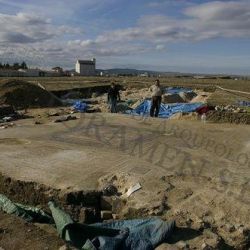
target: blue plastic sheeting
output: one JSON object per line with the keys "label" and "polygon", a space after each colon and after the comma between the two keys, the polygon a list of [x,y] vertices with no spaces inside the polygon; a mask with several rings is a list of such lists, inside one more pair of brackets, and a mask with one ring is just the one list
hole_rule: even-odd
{"label": "blue plastic sheeting", "polygon": [[95,103],[95,101],[94,101],[90,98],[82,98],[80,99],[68,99],[62,100],[63,104],[68,106],[69,105],[73,106],[75,103],[81,101],[79,102],[86,103],[87,105],[90,104]]}
{"label": "blue plastic sheeting", "polygon": [[79,112],[85,112],[86,111],[88,107],[87,104],[81,101],[77,101],[73,104],[73,108]]}
{"label": "blue plastic sheeting", "polygon": [[61,238],[70,243],[78,249],[98,250],[152,250],[160,244],[162,243],[172,234],[175,227],[175,221],[166,222],[157,218],[126,220],[115,221],[91,224],[85,224],[75,223],[67,213],[60,208],[53,202],[49,202],[49,207],[56,225],[57,230]]}
{"label": "blue plastic sheeting", "polygon": [[[175,104],[161,104],[160,108],[159,117],[162,118],[168,118],[177,113],[187,113],[196,111],[196,109],[201,107],[205,105],[202,103],[177,103]],[[133,115],[149,116],[150,112],[151,102],[150,100],[145,100],[138,106],[133,110],[132,111],[128,111],[125,113]]]}
{"label": "blue plastic sheeting", "polygon": [[[125,220],[103,223],[97,223],[91,225],[106,229],[111,229],[120,230],[120,233],[115,237],[117,241],[109,237],[98,237],[98,245],[102,247],[99,249],[125,249],[129,250],[132,249],[139,250],[143,249],[147,250],[152,249],[152,250],[160,244],[164,242],[171,234],[175,226],[175,222],[173,221],[168,223],[160,219],[156,218],[151,218],[147,219],[143,219]],[[115,248],[113,247],[115,242],[118,243]]]}
{"label": "blue plastic sheeting", "polygon": [[194,91],[190,88],[175,87],[169,87],[165,89],[166,91],[166,93],[175,94],[179,94],[181,92],[186,92],[184,93],[192,92]]}
{"label": "blue plastic sheeting", "polygon": [[239,106],[250,107],[250,101],[238,101],[237,103]]}

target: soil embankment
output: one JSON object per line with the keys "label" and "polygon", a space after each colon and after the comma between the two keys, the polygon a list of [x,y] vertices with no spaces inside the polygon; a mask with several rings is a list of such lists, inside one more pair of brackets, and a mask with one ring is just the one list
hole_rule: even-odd
{"label": "soil embankment", "polygon": [[17,109],[37,107],[53,107],[62,105],[61,101],[55,96],[51,93],[46,90],[41,86],[37,85],[27,82],[19,80],[12,80],[0,85],[0,104],[7,104],[12,106]]}

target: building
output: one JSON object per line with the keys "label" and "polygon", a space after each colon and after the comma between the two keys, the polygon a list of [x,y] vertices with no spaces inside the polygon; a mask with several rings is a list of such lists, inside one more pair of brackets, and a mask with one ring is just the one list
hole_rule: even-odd
{"label": "building", "polygon": [[42,76],[49,77],[58,77],[63,76],[63,73],[51,70],[51,71],[46,70],[45,72],[44,70],[44,75]]}
{"label": "building", "polygon": [[47,71],[49,70],[33,69],[19,69],[18,72],[22,73],[22,76],[27,77],[56,77],[63,76],[63,73],[59,71],[53,70]]}
{"label": "building", "polygon": [[23,76],[23,72],[20,72],[16,70],[10,69],[0,69],[0,77],[19,77]]}
{"label": "building", "polygon": [[39,69],[20,69],[16,70],[10,69],[1,69],[0,72],[0,77],[36,77],[45,76],[45,72]]}
{"label": "building", "polygon": [[0,70],[0,76],[3,77],[35,77],[44,76],[44,72],[42,70],[38,69],[20,69],[16,70],[12,69],[2,69],[4,70]]}
{"label": "building", "polygon": [[43,70],[39,69],[35,68],[37,69],[19,69],[18,72],[22,73],[24,77],[40,77],[45,76],[45,74]]}
{"label": "building", "polygon": [[91,60],[77,60],[75,67],[75,72],[82,76],[94,76],[96,73],[96,59],[94,58]]}
{"label": "building", "polygon": [[140,77],[149,77],[149,74],[150,73],[147,72],[139,74]]}
{"label": "building", "polygon": [[61,73],[62,75],[63,71],[63,68],[56,66],[58,67],[53,67],[52,70],[54,72]]}

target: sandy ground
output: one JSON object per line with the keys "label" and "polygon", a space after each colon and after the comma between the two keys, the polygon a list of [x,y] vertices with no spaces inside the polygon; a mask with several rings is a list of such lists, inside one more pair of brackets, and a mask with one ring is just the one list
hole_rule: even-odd
{"label": "sandy ground", "polygon": [[66,244],[63,241],[59,239],[56,233],[56,230],[50,229],[46,231],[41,229],[37,226],[26,222],[19,218],[13,215],[7,215],[0,211],[0,249],[9,250],[34,250],[38,249],[45,250],[51,250],[58,249]]}
{"label": "sandy ground", "polygon": [[[165,220],[176,219],[177,225],[183,229],[170,242],[172,247],[188,244],[191,249],[200,249],[208,245],[218,249],[246,249],[249,244],[249,235],[250,189],[249,185],[250,157],[249,153],[250,141],[248,136],[250,131],[249,126],[239,125],[202,123],[198,121],[180,121],[156,119],[107,114],[75,114],[79,119],[62,123],[53,123],[57,117],[46,118],[43,113],[47,110],[36,110],[35,114],[36,118],[16,121],[15,126],[0,131],[0,170],[4,175],[25,181],[33,181],[51,187],[68,191],[85,190],[100,190],[108,184],[114,184],[122,194],[118,201],[122,201],[122,206],[115,207],[113,212],[117,214],[119,218],[135,218],[147,216],[159,216]],[[127,189],[139,182],[143,187],[128,198],[125,193]],[[35,125],[35,121],[38,116],[43,117],[43,124]]]}

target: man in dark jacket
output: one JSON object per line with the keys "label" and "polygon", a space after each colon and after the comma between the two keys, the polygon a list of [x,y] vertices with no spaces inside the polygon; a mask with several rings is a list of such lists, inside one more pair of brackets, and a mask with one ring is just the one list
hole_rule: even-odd
{"label": "man in dark jacket", "polygon": [[112,113],[117,113],[117,100],[120,101],[120,96],[118,87],[113,83],[111,83],[111,86],[108,92],[108,102],[110,105],[111,114]]}

